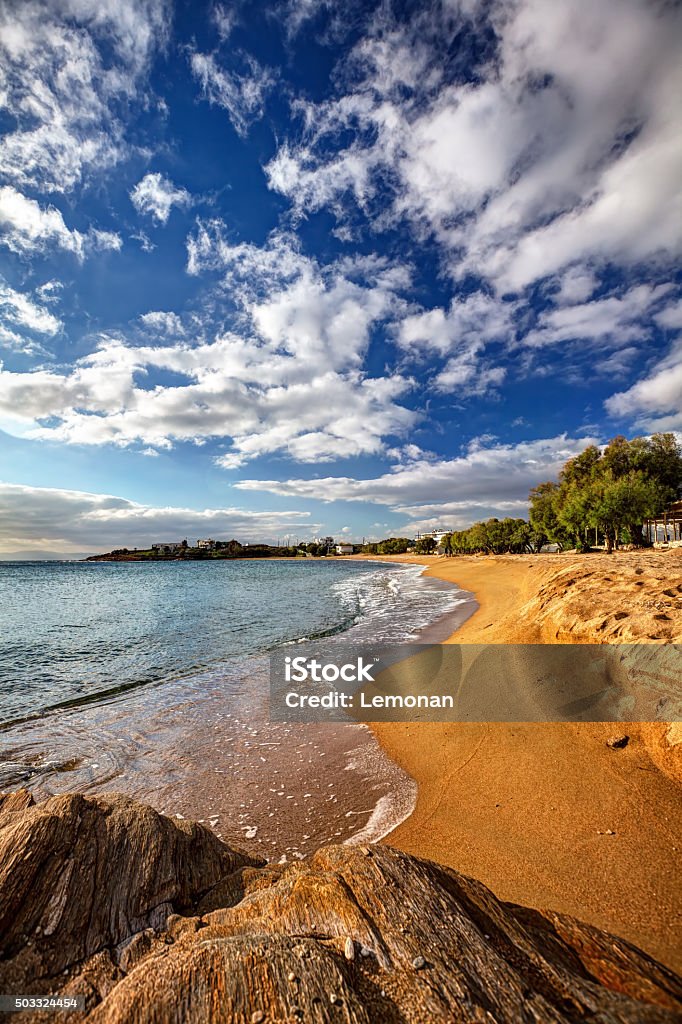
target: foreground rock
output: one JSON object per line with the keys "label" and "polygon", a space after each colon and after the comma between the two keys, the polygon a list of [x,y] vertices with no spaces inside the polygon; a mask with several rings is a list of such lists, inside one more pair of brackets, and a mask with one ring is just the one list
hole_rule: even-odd
{"label": "foreground rock", "polygon": [[[500,902],[483,885],[458,873],[384,847],[324,847],[309,861],[286,866],[267,866],[228,848],[202,825],[169,819],[124,797],[57,796],[36,807],[28,794],[12,794],[0,806],[0,992],[84,995],[88,1022],[182,1022],[240,1024],[293,1021],[386,1022],[564,1022],[667,1022],[681,1019],[682,984],[672,973],[626,942],[560,914],[533,911]],[[42,1021],[41,1014],[16,1014],[12,1019]]]}

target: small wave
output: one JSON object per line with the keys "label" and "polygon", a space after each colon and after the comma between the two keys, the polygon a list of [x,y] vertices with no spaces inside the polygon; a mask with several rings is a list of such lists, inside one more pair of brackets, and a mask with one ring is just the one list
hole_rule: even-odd
{"label": "small wave", "polygon": [[360,613],[347,630],[343,640],[398,643],[416,640],[422,630],[463,603],[462,591],[457,586],[424,576],[426,567],[420,565],[376,563],[382,567],[359,578],[351,578],[337,582],[333,587],[341,603],[348,607],[354,603]]}
{"label": "small wave", "polygon": [[270,652],[278,649],[281,647],[300,644],[328,638],[346,632],[350,627],[356,623],[358,619],[358,615],[353,615],[352,617],[348,617],[341,622],[334,626],[296,638],[272,645],[268,650]]}
{"label": "small wave", "polygon": [[365,826],[345,841],[346,845],[357,845],[365,843],[376,843],[391,833],[411,815],[416,805],[417,793],[417,784],[411,781],[399,790],[385,795],[379,798]]}

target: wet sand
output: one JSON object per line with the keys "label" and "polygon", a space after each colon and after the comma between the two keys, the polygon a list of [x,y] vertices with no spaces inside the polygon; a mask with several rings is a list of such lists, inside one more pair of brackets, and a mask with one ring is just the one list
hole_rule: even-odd
{"label": "wet sand", "polygon": [[[682,967],[680,895],[680,852],[682,848],[682,743],[672,744],[680,730],[661,722],[648,724],[568,723],[411,723],[373,723],[372,728],[386,752],[419,784],[416,811],[385,840],[407,852],[447,864],[486,883],[502,899],[567,912],[624,937],[678,970]],[[489,558],[397,558],[429,565],[427,572],[474,592],[478,607],[445,643],[629,642],[638,631],[643,641],[654,642],[682,636],[682,559],[679,552],[602,556],[524,556]],[[618,731],[631,737],[625,749],[610,749],[605,742]]]}
{"label": "wet sand", "polygon": [[382,750],[366,725],[325,723],[290,724],[269,722],[267,701],[268,681],[265,665],[258,673],[252,663],[249,676],[235,690],[216,674],[173,681],[88,706],[54,713],[10,727],[0,733],[0,791],[26,786],[39,799],[57,793],[126,793],[172,817],[200,820],[229,844],[276,862],[301,859],[328,843],[377,841],[413,810],[417,786]]}

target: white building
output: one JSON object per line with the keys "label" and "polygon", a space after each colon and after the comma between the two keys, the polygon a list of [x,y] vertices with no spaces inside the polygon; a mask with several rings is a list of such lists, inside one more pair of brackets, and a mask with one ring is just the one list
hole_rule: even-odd
{"label": "white building", "polygon": [[353,544],[345,542],[343,543],[337,543],[335,547],[335,551],[337,555],[346,555],[353,554]]}
{"label": "white building", "polygon": [[153,551],[157,551],[165,553],[171,553],[180,550],[184,545],[180,542],[169,542],[167,543],[158,543],[152,544],[151,549]]}
{"label": "white building", "polygon": [[445,537],[452,531],[436,529],[432,531],[418,534],[417,539],[433,538],[436,547],[436,551],[442,551],[443,549],[442,544]]}
{"label": "white building", "polygon": [[212,539],[198,539],[196,544],[197,548],[207,550],[212,550],[216,547],[216,542]]}

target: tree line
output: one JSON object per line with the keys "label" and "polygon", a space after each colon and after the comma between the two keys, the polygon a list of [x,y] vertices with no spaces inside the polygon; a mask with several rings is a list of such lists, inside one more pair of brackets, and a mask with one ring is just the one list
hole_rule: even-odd
{"label": "tree line", "polygon": [[561,548],[574,547],[580,551],[603,541],[608,552],[626,543],[642,547],[646,542],[641,528],[645,519],[661,515],[669,504],[677,499],[682,488],[682,448],[673,433],[658,433],[648,437],[637,437],[630,441],[621,436],[615,438],[602,450],[592,445],[564,465],[557,482],[551,481],[540,484],[530,492],[530,522],[536,531]]}
{"label": "tree line", "polygon": [[622,436],[614,437],[603,450],[593,444],[565,463],[557,480],[540,483],[529,493],[529,521],[521,519],[490,519],[446,536],[441,545],[445,554],[470,554],[484,552],[495,554],[538,551],[547,544],[556,544],[559,550],[571,548],[586,552],[592,545],[604,545],[609,552],[624,544],[642,546],[647,543],[642,528],[644,520],[661,515],[669,504],[678,499],[682,491],[682,447],[673,433],[657,433],[647,437],[639,437],[629,440]]}
{"label": "tree line", "polygon": [[537,536],[533,528],[526,520],[507,518],[502,520],[493,518],[476,523],[466,530],[452,532],[442,539],[441,549],[447,555],[486,553],[495,554],[531,552],[540,548],[545,541]]}

